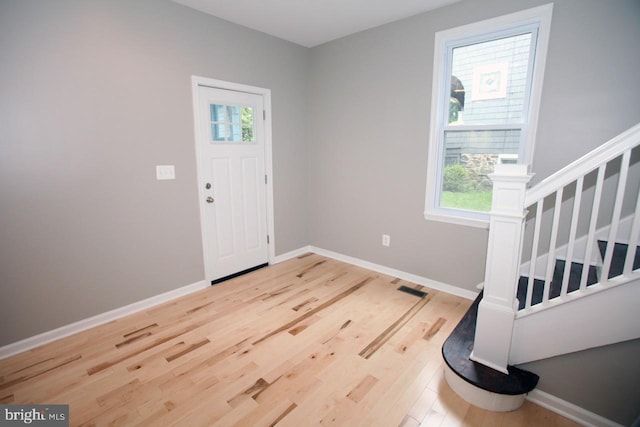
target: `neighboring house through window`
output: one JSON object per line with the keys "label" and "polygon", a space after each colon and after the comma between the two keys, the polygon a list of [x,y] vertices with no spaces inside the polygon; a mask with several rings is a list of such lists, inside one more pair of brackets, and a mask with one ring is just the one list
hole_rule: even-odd
{"label": "neighboring house through window", "polygon": [[551,4],[437,33],[435,39],[432,107],[427,180],[425,218],[480,227],[488,226],[488,212],[491,207],[491,181],[488,176],[497,162],[531,164],[552,8]]}

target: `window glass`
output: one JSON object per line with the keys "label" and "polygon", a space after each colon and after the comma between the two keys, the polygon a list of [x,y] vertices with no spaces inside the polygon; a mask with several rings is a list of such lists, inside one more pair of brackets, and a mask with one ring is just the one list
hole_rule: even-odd
{"label": "window glass", "polygon": [[529,57],[532,33],[523,34],[452,48],[450,110],[449,125],[486,125],[520,123],[524,122],[525,106],[525,96],[527,92],[528,80]]}
{"label": "window glass", "polygon": [[451,91],[444,107],[449,110],[442,128],[441,140],[443,157],[439,173],[439,196],[436,200],[437,207],[485,213],[491,210],[492,183],[488,175],[493,172],[496,163],[508,157],[510,162],[517,162],[522,146],[522,125],[525,121],[528,90],[530,83],[529,67],[532,36],[531,31],[471,43],[458,43],[450,46],[449,80]]}
{"label": "window glass", "polygon": [[446,131],[444,137],[444,163],[440,196],[440,207],[484,212],[491,210],[492,183],[488,175],[493,172],[496,163],[506,158],[513,162],[517,162],[519,150],[521,130],[494,130]]}
{"label": "window glass", "polygon": [[435,36],[429,144],[424,214],[426,219],[487,228],[491,208],[492,184],[490,177],[498,163],[511,163],[530,164],[532,159],[553,6],[549,4],[438,32]]}
{"label": "window glass", "polygon": [[211,119],[211,141],[214,143],[227,142],[254,142],[254,109],[251,107],[210,104]]}

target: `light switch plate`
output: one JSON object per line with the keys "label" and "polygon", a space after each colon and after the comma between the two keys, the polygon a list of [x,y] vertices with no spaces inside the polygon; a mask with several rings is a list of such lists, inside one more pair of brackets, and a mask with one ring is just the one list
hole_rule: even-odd
{"label": "light switch plate", "polygon": [[175,178],[175,166],[173,165],[157,165],[156,168],[156,174],[157,180],[174,180]]}

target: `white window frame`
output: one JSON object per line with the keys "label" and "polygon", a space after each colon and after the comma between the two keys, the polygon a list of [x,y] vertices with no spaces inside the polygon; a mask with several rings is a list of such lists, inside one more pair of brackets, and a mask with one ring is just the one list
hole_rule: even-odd
{"label": "white window frame", "polygon": [[443,167],[444,131],[447,127],[448,109],[450,93],[449,76],[450,59],[449,54],[451,47],[464,43],[471,44],[483,41],[489,36],[512,33],[516,28],[537,27],[537,41],[534,45],[535,64],[531,76],[529,104],[524,106],[525,116],[523,123],[509,128],[522,128],[520,151],[521,162],[531,166],[536,135],[539,108],[548,46],[553,4],[537,7],[487,20],[435,33],[433,78],[432,87],[432,98],[425,203],[425,219],[483,228],[489,228],[489,213],[478,212],[467,210],[438,207]]}

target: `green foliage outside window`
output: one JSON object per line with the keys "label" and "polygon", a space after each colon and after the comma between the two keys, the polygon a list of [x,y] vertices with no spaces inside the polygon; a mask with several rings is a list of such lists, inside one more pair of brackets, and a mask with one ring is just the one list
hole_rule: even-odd
{"label": "green foliage outside window", "polygon": [[241,111],[242,133],[242,141],[247,142],[253,141],[253,109],[249,107],[243,107]]}
{"label": "green foliage outside window", "polygon": [[444,170],[444,174],[443,191],[462,192],[470,190],[468,180],[468,172],[463,166],[458,164],[446,166]]}

